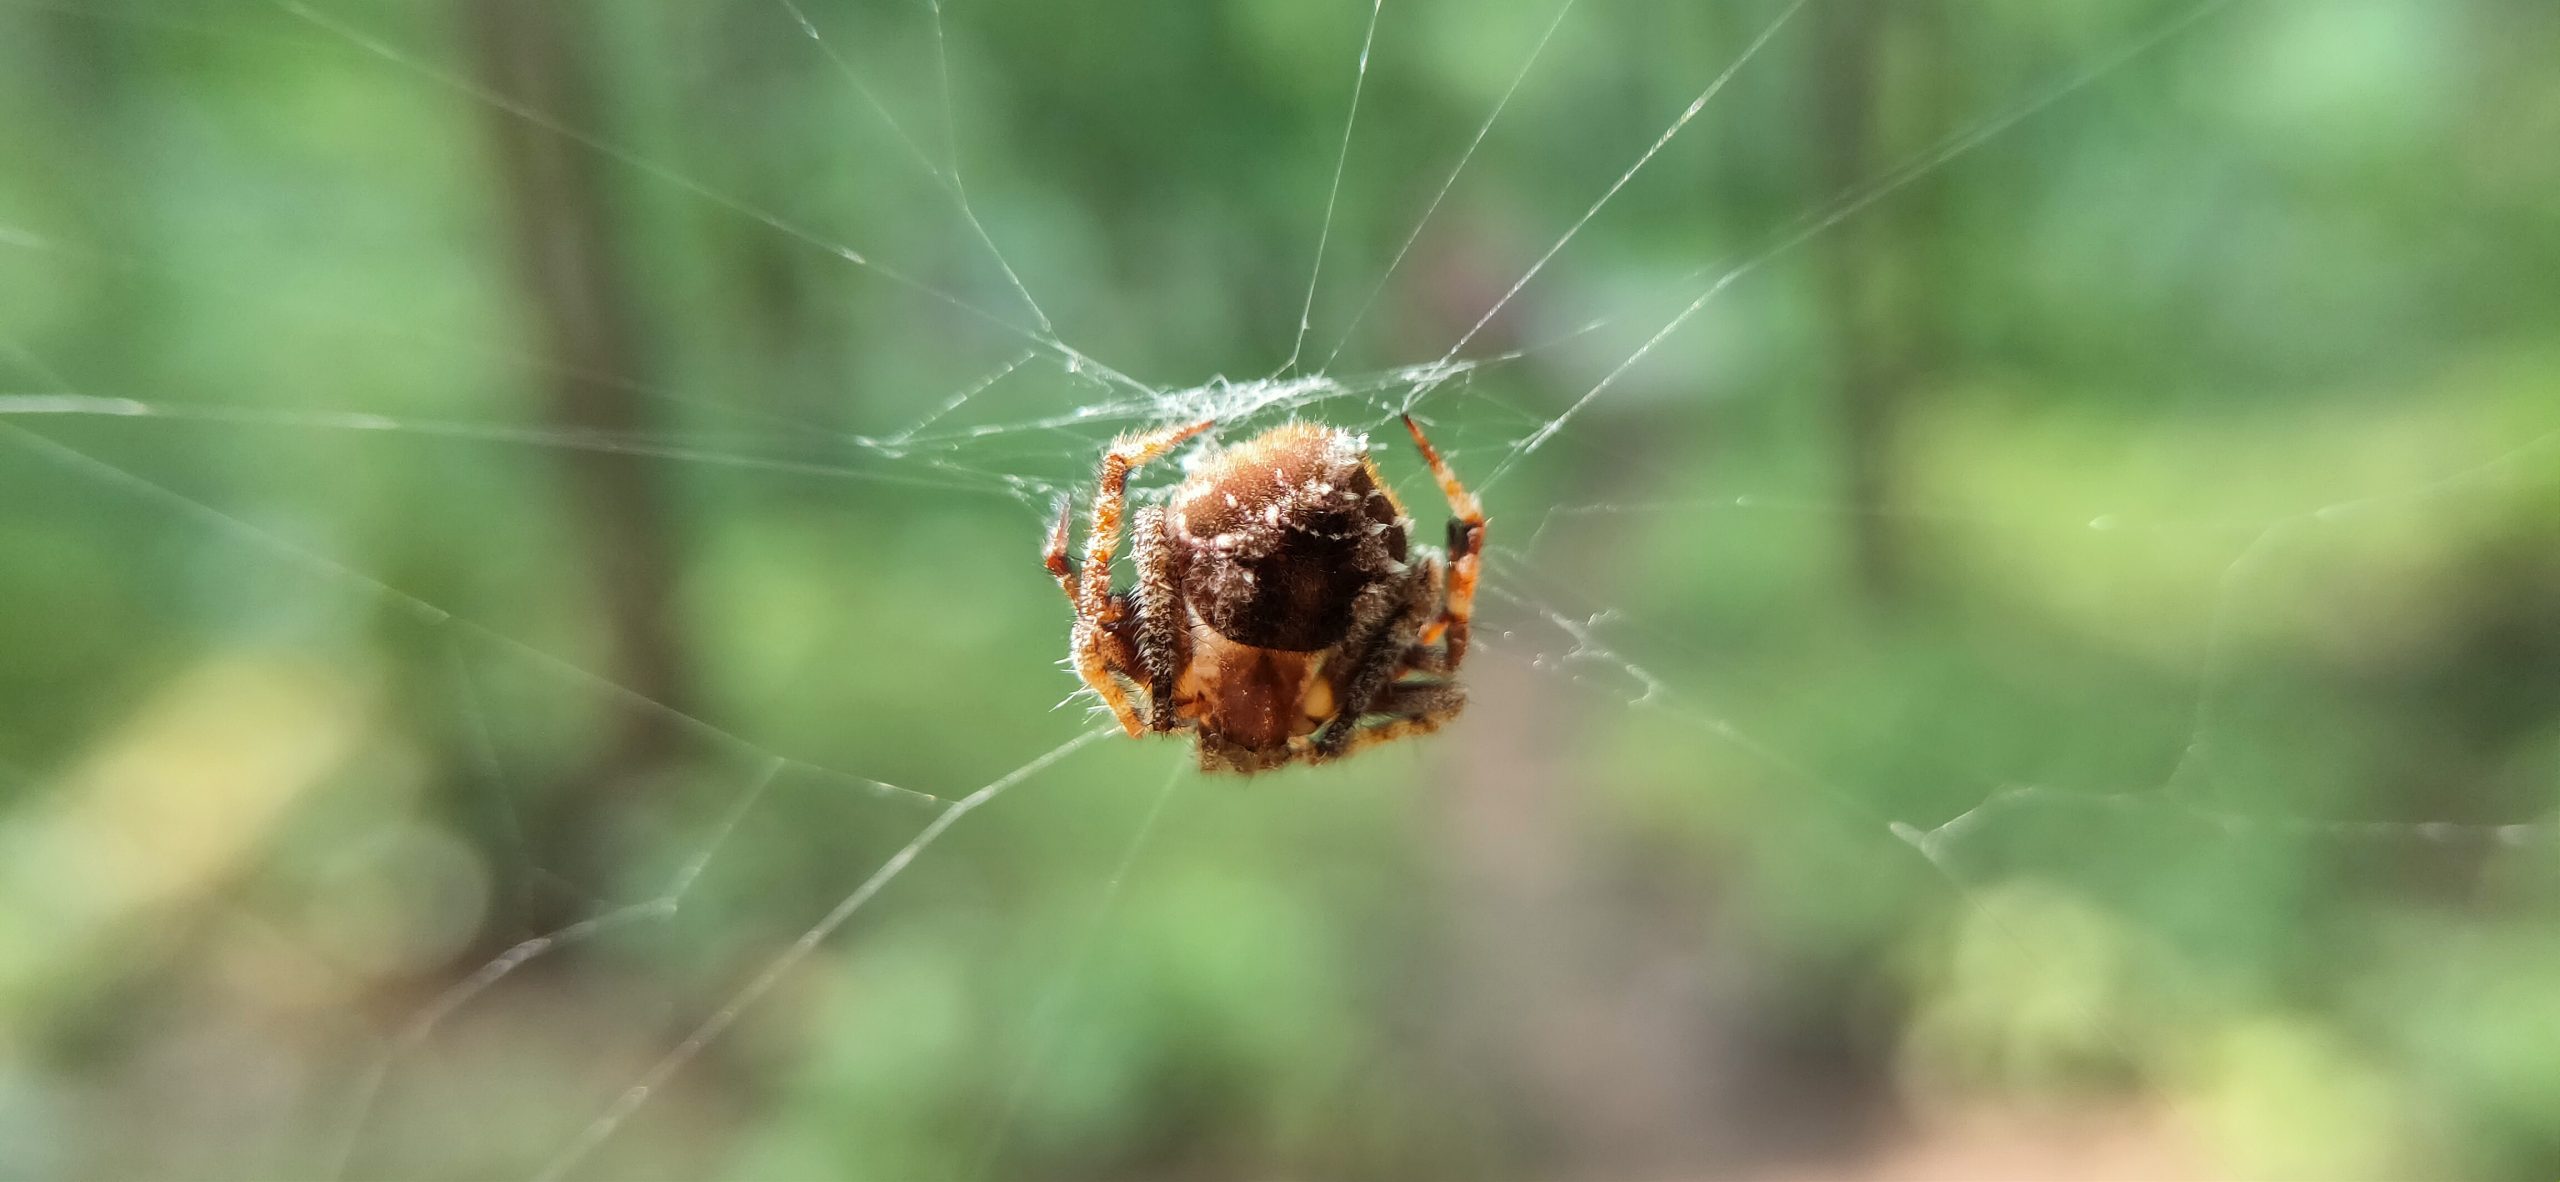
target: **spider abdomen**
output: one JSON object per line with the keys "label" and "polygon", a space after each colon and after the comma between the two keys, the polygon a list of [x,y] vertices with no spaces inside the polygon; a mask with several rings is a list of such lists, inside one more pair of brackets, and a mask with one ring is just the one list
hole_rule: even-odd
{"label": "spider abdomen", "polygon": [[1352,628],[1355,602],[1366,588],[1404,569],[1410,532],[1399,507],[1375,475],[1363,441],[1345,432],[1312,425],[1288,425],[1220,454],[1185,484],[1172,506],[1165,526],[1194,609],[1218,634],[1243,645],[1294,652],[1315,652],[1339,644]]}

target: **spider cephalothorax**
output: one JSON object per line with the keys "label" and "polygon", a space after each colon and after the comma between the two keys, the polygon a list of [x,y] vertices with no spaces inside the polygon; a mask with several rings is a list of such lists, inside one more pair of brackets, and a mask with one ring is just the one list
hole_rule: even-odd
{"label": "spider cephalothorax", "polygon": [[[1109,579],[1131,472],[1212,426],[1208,420],[1121,439],[1102,458],[1087,553],[1080,565],[1069,554],[1069,504],[1062,498],[1045,561],[1076,609],[1070,660],[1131,736],[1190,729],[1204,768],[1244,772],[1335,759],[1369,745],[1435,730],[1462,710],[1465,694],[1451,678],[1465,656],[1484,527],[1483,513],[1409,417],[1406,426],[1453,507],[1446,556],[1412,556],[1411,523],[1367,454],[1365,440],[1334,428],[1292,423],[1214,455],[1173,493],[1167,506],[1140,509],[1133,527],[1138,584],[1132,592],[1113,591]],[[1143,715],[1128,686],[1144,695]]]}

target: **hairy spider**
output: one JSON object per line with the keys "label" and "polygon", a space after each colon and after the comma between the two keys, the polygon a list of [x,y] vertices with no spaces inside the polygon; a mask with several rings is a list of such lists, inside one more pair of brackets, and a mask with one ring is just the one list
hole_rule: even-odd
{"label": "hairy spider", "polygon": [[[1084,560],[1070,557],[1070,499],[1061,496],[1044,561],[1075,609],[1070,655],[1077,673],[1131,735],[1191,730],[1202,768],[1249,773],[1301,762],[1329,762],[1375,744],[1432,732],[1461,712],[1466,696],[1453,677],[1466,655],[1485,526],[1482,510],[1409,416],[1403,421],[1453,509],[1445,556],[1409,557],[1411,522],[1368,456],[1365,439],[1318,424],[1287,424],[1213,456],[1173,492],[1167,505],[1140,508],[1133,526],[1137,587],[1123,593],[1109,585],[1132,471],[1213,426],[1207,420],[1120,439],[1103,455]],[[1143,716],[1125,681],[1144,694]]]}

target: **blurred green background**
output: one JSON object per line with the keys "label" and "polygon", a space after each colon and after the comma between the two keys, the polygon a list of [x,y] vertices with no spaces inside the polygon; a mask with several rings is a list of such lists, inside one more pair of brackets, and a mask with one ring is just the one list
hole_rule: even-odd
{"label": "blurred green background", "polygon": [[[2560,9],[2540,0],[1820,1],[1385,0],[1348,149],[1341,139],[1371,8],[1350,0],[904,0],[4,1],[0,49],[0,1175],[115,1178],[529,1177],[637,1083],[654,1086],[573,1171],[594,1178],[2551,1178],[2560,1158]],[[1092,726],[1061,668],[1068,614],[1036,560],[1050,496],[1083,487],[1111,434],[1219,405],[1290,357],[1339,150],[1343,172],[1301,366],[1339,381],[1227,424],[1229,438],[1292,415],[1379,431],[1410,403],[1488,496],[1493,550],[1462,722],[1333,768],[1203,780],[1181,743],[1099,739],[1038,764]],[[1395,368],[1440,357],[1762,33],[1769,43],[1467,346],[1489,366],[1427,389]],[[788,947],[962,797],[998,783],[802,961]],[[773,987],[663,1082],[650,1068],[764,973]],[[1523,81],[1391,277],[1387,267],[1515,76]],[[1380,460],[1437,537],[1432,490],[1384,432]],[[1700,312],[1543,437],[1692,298]],[[1060,340],[1157,394],[1062,361]]]}

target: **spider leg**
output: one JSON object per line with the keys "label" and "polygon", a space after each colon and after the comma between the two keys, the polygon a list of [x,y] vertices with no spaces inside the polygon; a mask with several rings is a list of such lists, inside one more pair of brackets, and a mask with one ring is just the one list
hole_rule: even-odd
{"label": "spider leg", "polygon": [[1081,615],[1099,617],[1109,596],[1110,568],[1119,540],[1129,474],[1138,467],[1162,457],[1181,443],[1210,428],[1215,420],[1202,420],[1116,441],[1102,459],[1078,594],[1078,609]]}
{"label": "spider leg", "polygon": [[1445,640],[1445,660],[1438,671],[1453,671],[1464,661],[1470,636],[1473,605],[1484,543],[1485,520],[1480,501],[1464,487],[1409,414],[1402,419],[1450,504],[1453,515],[1448,527],[1448,568],[1445,599],[1437,620],[1424,630],[1420,641],[1427,646]]}
{"label": "spider leg", "polygon": [[1110,709],[1126,734],[1133,738],[1143,736],[1144,728],[1131,698],[1116,676],[1118,670],[1125,667],[1124,645],[1117,643],[1105,625],[1079,618],[1072,630],[1071,650],[1079,677]]}
{"label": "spider leg", "polygon": [[1463,687],[1453,682],[1411,682],[1392,685],[1376,703],[1376,711],[1387,716],[1386,720],[1348,731],[1346,738],[1330,749],[1320,747],[1311,757],[1315,763],[1345,758],[1369,747],[1434,732],[1461,713],[1467,701]]}
{"label": "spider leg", "polygon": [[1375,711],[1382,695],[1389,693],[1435,609],[1440,583],[1437,564],[1425,559],[1386,596],[1373,599],[1365,595],[1355,611],[1363,619],[1355,625],[1353,636],[1360,639],[1344,647],[1355,661],[1337,682],[1335,714],[1317,734],[1313,745],[1319,759],[1339,755],[1356,732],[1360,718]]}
{"label": "spider leg", "polygon": [[1116,441],[1101,462],[1085,557],[1080,565],[1070,557],[1069,504],[1063,499],[1044,554],[1044,565],[1071,598],[1076,613],[1070,652],[1080,679],[1102,700],[1131,738],[1143,735],[1146,728],[1119,676],[1135,677],[1124,646],[1107,629],[1128,614],[1131,605],[1110,591],[1110,568],[1118,544],[1129,473],[1213,425],[1211,419]]}
{"label": "spider leg", "polygon": [[1136,667],[1143,672],[1148,692],[1148,724],[1153,731],[1166,732],[1177,729],[1176,684],[1186,661],[1186,608],[1174,567],[1175,554],[1165,532],[1163,509],[1151,506],[1136,514],[1133,548],[1140,578],[1134,594]]}
{"label": "spider leg", "polygon": [[1070,639],[1070,656],[1080,680],[1106,704],[1126,733],[1134,737],[1142,733],[1133,704],[1114,671],[1127,668],[1130,647],[1124,637],[1114,634],[1110,626],[1129,611],[1124,596],[1108,596],[1103,612],[1088,616],[1079,597],[1079,568],[1069,549],[1070,501],[1064,494],[1058,499],[1056,516],[1044,553],[1044,566],[1059,583],[1076,613]]}
{"label": "spider leg", "polygon": [[1078,565],[1070,552],[1070,519],[1072,504],[1070,496],[1062,492],[1055,500],[1052,526],[1043,553],[1044,566],[1057,581],[1072,607],[1078,605]]}
{"label": "spider leg", "polygon": [[1427,643],[1415,643],[1406,650],[1399,668],[1399,676],[1405,672],[1416,672],[1431,675],[1442,675],[1451,671],[1446,646]]}

